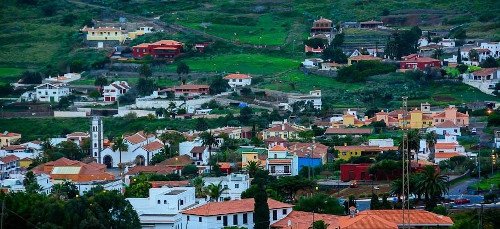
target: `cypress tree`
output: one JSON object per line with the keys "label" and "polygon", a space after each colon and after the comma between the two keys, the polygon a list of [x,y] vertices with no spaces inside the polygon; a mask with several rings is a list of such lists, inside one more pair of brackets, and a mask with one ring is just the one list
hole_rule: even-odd
{"label": "cypress tree", "polygon": [[457,55],[457,64],[461,64],[462,62],[461,52],[460,48],[458,48]]}
{"label": "cypress tree", "polygon": [[258,188],[256,193],[254,197],[255,202],[254,205],[254,209],[253,220],[255,225],[254,228],[257,229],[268,229],[270,224],[269,213],[269,207],[267,202],[268,196],[265,187],[266,181],[265,176],[267,176],[264,171],[258,170],[255,176],[254,181]]}

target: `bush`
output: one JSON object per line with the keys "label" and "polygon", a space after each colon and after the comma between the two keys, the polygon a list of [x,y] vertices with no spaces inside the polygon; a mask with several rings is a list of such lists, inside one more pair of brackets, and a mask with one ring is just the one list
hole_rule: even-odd
{"label": "bush", "polygon": [[397,69],[395,65],[382,63],[375,61],[361,61],[363,62],[356,63],[350,66],[342,68],[338,72],[338,78],[337,76],[338,81],[349,83],[362,82],[366,81],[366,78],[370,76],[390,73],[395,71]]}

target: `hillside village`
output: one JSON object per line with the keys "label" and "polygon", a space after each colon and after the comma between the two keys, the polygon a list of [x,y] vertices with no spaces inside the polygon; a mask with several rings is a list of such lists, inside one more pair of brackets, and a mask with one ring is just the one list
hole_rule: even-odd
{"label": "hillside village", "polygon": [[[1,224],[9,228],[213,228],[265,228],[284,229],[307,228],[498,228],[500,176],[497,160],[500,149],[500,46],[497,2],[483,1],[457,8],[455,3],[422,3],[422,8],[401,3],[361,1],[318,2],[316,6],[294,1],[194,1],[100,1],[72,0],[57,2],[41,0],[9,0],[4,8],[20,14],[17,19],[0,12],[7,30],[19,19],[19,48],[15,53],[10,40],[16,39],[7,31],[0,60],[11,52],[11,58],[0,61],[0,199],[3,203]],[[65,38],[47,34],[39,41],[47,46],[44,54],[34,52],[25,41],[35,48],[34,35],[26,35],[26,22],[41,23],[27,16],[47,21],[46,31],[60,29]]]}

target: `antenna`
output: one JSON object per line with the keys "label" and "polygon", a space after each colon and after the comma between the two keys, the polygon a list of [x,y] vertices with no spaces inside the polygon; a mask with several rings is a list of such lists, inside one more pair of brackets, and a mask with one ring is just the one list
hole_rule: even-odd
{"label": "antenna", "polygon": [[402,160],[403,164],[402,173],[402,215],[403,219],[402,228],[410,228],[410,218],[409,214],[410,204],[409,200],[410,190],[410,170],[411,162],[410,164],[411,156],[409,150],[408,132],[407,121],[408,110],[407,101],[408,97],[403,95],[402,99],[403,105],[403,130],[402,153]]}

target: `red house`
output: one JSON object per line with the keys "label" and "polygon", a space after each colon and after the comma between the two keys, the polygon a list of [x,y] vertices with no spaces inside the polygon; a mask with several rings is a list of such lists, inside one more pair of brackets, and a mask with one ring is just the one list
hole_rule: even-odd
{"label": "red house", "polygon": [[369,173],[369,169],[371,164],[367,163],[362,163],[360,164],[341,164],[340,167],[340,180],[344,182],[347,182],[353,180],[371,180],[371,177]]}
{"label": "red house", "polygon": [[134,58],[141,58],[147,55],[151,55],[154,58],[164,58],[169,59],[174,58],[180,54],[183,48],[183,44],[177,41],[171,40],[162,40],[152,43],[146,43],[140,44],[136,46],[133,46],[132,50],[132,54]]}
{"label": "red house", "polygon": [[400,63],[400,69],[416,69],[423,70],[427,67],[441,68],[441,61],[437,59],[435,59],[428,57],[423,57],[417,54],[410,54],[412,55],[404,56],[402,61]]}

